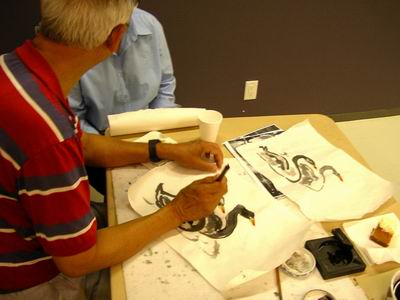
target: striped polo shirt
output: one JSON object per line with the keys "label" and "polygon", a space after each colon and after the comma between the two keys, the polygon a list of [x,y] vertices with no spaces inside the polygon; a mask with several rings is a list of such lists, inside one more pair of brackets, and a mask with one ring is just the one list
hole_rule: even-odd
{"label": "striped polo shirt", "polygon": [[34,47],[32,42],[28,41],[13,52],[0,56],[0,293],[7,293],[29,288],[52,279],[59,272],[51,256],[71,256],[90,249],[96,242],[96,220],[90,208],[89,184],[84,166],[83,151],[80,140],[81,134],[77,119],[71,111],[55,74],[47,62]]}

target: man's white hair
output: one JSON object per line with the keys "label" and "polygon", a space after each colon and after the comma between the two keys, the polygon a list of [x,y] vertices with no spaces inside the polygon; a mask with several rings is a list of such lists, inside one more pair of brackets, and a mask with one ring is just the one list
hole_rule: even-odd
{"label": "man's white hair", "polygon": [[56,42],[71,46],[87,49],[92,49],[104,43],[114,27],[120,24],[128,23],[137,0],[41,0],[41,13],[42,17],[39,31],[48,38]]}

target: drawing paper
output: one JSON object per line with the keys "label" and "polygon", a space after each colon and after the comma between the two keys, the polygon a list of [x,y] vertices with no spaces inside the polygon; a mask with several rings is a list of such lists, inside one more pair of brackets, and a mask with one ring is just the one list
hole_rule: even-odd
{"label": "drawing paper", "polygon": [[[225,214],[217,207],[214,214],[213,221],[217,218],[221,219],[220,229],[215,232],[209,228],[194,232],[180,230],[165,240],[171,247],[191,263],[204,278],[220,291],[226,293],[230,290],[252,279],[272,270],[286,260],[298,247],[302,246],[304,234],[311,224],[291,201],[278,201],[263,191],[251,181],[243,180],[235,171],[231,170],[227,174],[229,191],[224,198]],[[153,169],[140,178],[129,188],[128,197],[132,208],[141,215],[147,215],[159,209],[156,203],[157,199],[164,201],[171,199],[184,187],[193,181],[204,177],[210,174],[181,167],[175,163],[171,162]],[[224,231],[232,222],[232,213],[239,207],[243,207],[254,214],[255,220],[255,227],[247,217],[239,214],[235,217],[237,224],[232,233],[228,234]],[[198,226],[199,222],[195,222],[185,227]],[[217,238],[218,234],[223,233],[228,235]],[[160,193],[160,182],[163,186]]]}
{"label": "drawing paper", "polygon": [[360,218],[367,213],[374,211],[393,195],[393,185],[380,177],[355,160],[349,155],[331,144],[320,135],[307,120],[295,125],[288,130],[274,137],[253,143],[243,145],[235,148],[242,157],[255,169],[273,182],[274,186],[289,198],[298,204],[305,215],[313,221],[328,221]]}
{"label": "drawing paper", "polygon": [[227,141],[223,143],[224,145],[230,152],[238,161],[247,172],[248,174],[254,181],[257,184],[263,189],[264,189],[277,199],[286,197],[278,190],[276,188],[270,180],[254,168],[244,159],[236,149],[237,148],[242,145],[252,143],[270,138],[283,132],[284,131],[275,125],[268,125],[264,127]]}

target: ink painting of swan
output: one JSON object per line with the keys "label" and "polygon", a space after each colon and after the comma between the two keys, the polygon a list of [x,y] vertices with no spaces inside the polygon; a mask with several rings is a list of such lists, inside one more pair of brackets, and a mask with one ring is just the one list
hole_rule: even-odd
{"label": "ink painting of swan", "polygon": [[[200,220],[195,220],[181,224],[176,230],[171,231],[162,238],[169,246],[190,262],[193,267],[198,271],[215,287],[219,290],[225,289],[231,280],[240,274],[241,270],[259,270],[266,273],[272,270],[276,263],[282,263],[295,250],[291,247],[301,242],[310,222],[296,209],[289,209],[269,193],[255,184],[243,174],[241,165],[235,160],[227,158],[223,160],[231,166],[231,170],[226,174],[228,185],[228,191],[212,214]],[[128,199],[133,210],[142,216],[150,214],[170,203],[181,189],[194,181],[212,174],[186,169],[173,162],[152,169],[133,183],[128,190]],[[292,242],[287,244],[287,238]],[[280,258],[276,259],[277,252]]]}
{"label": "ink painting of swan", "polygon": [[307,120],[294,125],[282,133],[267,140],[251,144],[241,145],[236,149],[245,160],[259,172],[270,179],[276,188],[284,194],[289,199],[298,204],[303,213],[310,219],[316,221],[327,221],[353,219],[359,218],[370,212],[375,210],[387,200],[393,191],[393,185],[376,174],[361,164],[346,152],[321,135],[320,130],[325,133],[322,125],[316,129]]}
{"label": "ink painting of swan", "polygon": [[[230,211],[226,215],[222,217],[215,213],[212,214],[205,218],[184,223],[179,228],[185,231],[194,232],[198,231],[200,233],[208,237],[215,239],[225,238],[232,234],[236,227],[238,222],[238,218],[241,217],[248,219],[254,227],[255,225],[255,213],[247,209],[244,205],[238,204]],[[155,200],[154,204],[159,208],[164,207],[174,199],[176,196],[163,190],[163,183],[159,183],[155,192]],[[143,199],[148,203],[151,204],[147,199]]]}

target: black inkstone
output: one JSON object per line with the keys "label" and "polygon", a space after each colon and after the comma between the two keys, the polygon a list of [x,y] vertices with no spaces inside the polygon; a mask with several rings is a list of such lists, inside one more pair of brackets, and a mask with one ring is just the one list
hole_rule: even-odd
{"label": "black inkstone", "polygon": [[347,238],[340,228],[332,229],[334,236],[306,241],[305,248],[311,252],[315,258],[317,267],[323,279],[328,279],[360,272],[365,270],[366,266],[352,244]]}

